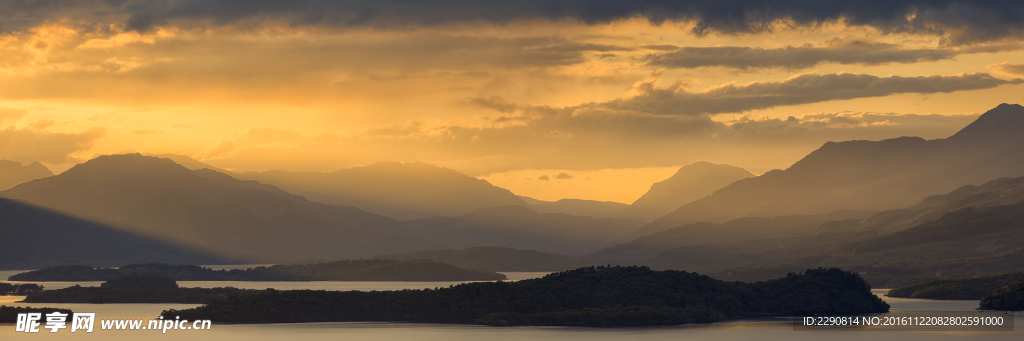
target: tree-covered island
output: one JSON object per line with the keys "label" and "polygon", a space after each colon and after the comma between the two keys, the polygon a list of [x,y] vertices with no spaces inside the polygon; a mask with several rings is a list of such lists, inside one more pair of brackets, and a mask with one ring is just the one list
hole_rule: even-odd
{"label": "tree-covered island", "polygon": [[686,271],[654,271],[646,267],[588,267],[551,274],[542,278],[511,282],[468,283],[446,288],[395,291],[343,292],[302,290],[265,292],[216,300],[194,309],[164,311],[162,316],[192,320],[205,319],[227,323],[281,323],[343,321],[381,321],[435,323],[480,324],[501,326],[530,325],[619,327],[705,323],[740,317],[793,315],[798,312],[817,312],[834,314],[887,312],[890,306],[870,292],[870,286],[855,274],[837,269],[815,269],[777,279],[754,283],[726,282]]}
{"label": "tree-covered island", "polygon": [[105,281],[113,278],[134,275],[157,276],[166,277],[178,281],[487,281],[508,279],[505,275],[489,271],[467,270],[449,264],[425,260],[359,259],[299,264],[283,264],[242,269],[216,270],[196,265],[176,265],[152,263],[127,265],[116,268],[97,268],[81,265],[72,265],[58,266],[17,274],[9,277],[10,281]]}
{"label": "tree-covered island", "polygon": [[23,302],[32,303],[204,303],[219,299],[224,299],[234,296],[259,293],[272,290],[241,289],[232,287],[204,288],[179,288],[175,280],[165,277],[132,275],[111,279],[103,283],[98,287],[84,287],[77,285],[67,288],[52,290],[46,290],[26,296]]}

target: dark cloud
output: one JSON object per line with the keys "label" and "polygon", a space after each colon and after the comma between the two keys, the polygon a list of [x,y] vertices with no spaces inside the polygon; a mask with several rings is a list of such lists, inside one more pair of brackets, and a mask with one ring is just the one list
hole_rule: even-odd
{"label": "dark cloud", "polygon": [[8,1],[0,6],[3,29],[8,30],[62,17],[74,17],[90,22],[106,19],[119,21],[134,30],[147,30],[164,22],[209,26],[235,25],[243,26],[248,22],[273,20],[296,26],[320,26],[401,28],[459,23],[487,22],[503,24],[521,20],[573,20],[588,24],[597,24],[642,16],[657,24],[667,21],[696,22],[694,33],[701,35],[712,33],[737,34],[768,31],[780,20],[799,26],[810,27],[842,20],[854,25],[873,26],[888,32],[914,31],[944,34],[948,43],[959,44],[1023,36],[1024,1],[950,0],[837,0],[831,1],[797,0],[762,1],[750,0],[715,1],[696,0],[680,1],[647,0],[633,1],[605,0],[531,0],[500,2],[465,0],[415,1],[407,0],[155,0],[134,0],[126,2],[41,0],[37,1]]}
{"label": "dark cloud", "polygon": [[542,176],[538,177],[538,180],[545,181],[549,181],[550,179],[548,175],[540,175]]}
{"label": "dark cloud", "polygon": [[749,69],[770,68],[799,69],[812,67],[820,63],[875,65],[894,63],[910,63],[951,59],[959,53],[952,49],[927,48],[919,49],[908,49],[892,44],[857,41],[837,41],[825,46],[791,46],[770,49],[732,46],[712,47],[684,47],[673,52],[661,54],[649,54],[642,59],[652,66],[671,68],[693,68],[714,66],[745,70]]}
{"label": "dark cloud", "polygon": [[563,172],[561,173],[560,173],[554,178],[559,179],[572,179],[573,177],[573,176],[567,173]]}
{"label": "dark cloud", "polygon": [[643,83],[634,88],[635,96],[607,102],[582,105],[581,109],[600,109],[661,115],[695,115],[733,113],[783,106],[860,98],[875,97],[906,93],[928,94],[993,88],[1001,85],[1024,83],[1021,79],[1005,80],[994,77],[986,73],[960,74],[952,76],[935,75],[911,77],[894,76],[882,77],[865,74],[844,73],[830,74],[807,73],[776,82],[755,82],[741,85],[729,84],[712,88],[702,92],[689,92],[680,84],[664,87],[657,87],[652,83]]}

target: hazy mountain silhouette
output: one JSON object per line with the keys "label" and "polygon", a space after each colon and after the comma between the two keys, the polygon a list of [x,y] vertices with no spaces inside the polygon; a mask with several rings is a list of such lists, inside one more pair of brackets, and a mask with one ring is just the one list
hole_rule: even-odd
{"label": "hazy mountain silhouette", "polygon": [[853,231],[876,231],[880,234],[887,234],[907,229],[925,223],[937,220],[946,214],[967,208],[981,208],[1014,204],[1024,201],[1024,177],[1016,178],[1002,178],[990,181],[979,186],[967,185],[945,194],[929,196],[914,206],[904,209],[896,209],[879,212],[864,220],[849,226]]}
{"label": "hazy mountain silhouette", "polygon": [[184,167],[191,170],[210,169],[225,174],[234,175],[234,172],[222,169],[196,160],[188,156],[176,154],[145,154],[146,156],[150,156],[163,158],[167,158]]}
{"label": "hazy mountain silhouette", "polygon": [[723,164],[714,164],[706,162],[698,162],[680,168],[674,175],[667,179],[656,183],[640,198],[623,211],[622,217],[646,221],[652,221],[673,211],[683,205],[705,197],[733,182],[747,178],[754,177],[755,175],[741,168]]}
{"label": "hazy mountain silhouette", "polygon": [[216,264],[230,262],[225,258],[122,231],[100,224],[84,220],[15,200],[0,199],[0,253],[0,268],[24,269],[73,264],[88,264],[98,266],[112,266],[135,262],[159,262],[181,264]]}
{"label": "hazy mountain silhouette", "polygon": [[619,218],[621,213],[628,205],[622,203],[607,201],[601,201],[577,199],[562,199],[554,202],[548,201],[543,201],[531,198],[518,196],[531,205],[529,207],[534,211],[540,213],[558,213],[579,216],[585,216],[599,218]]}
{"label": "hazy mountain silhouette", "polygon": [[[678,268],[696,272],[695,264],[706,263],[708,267],[702,267],[698,270],[714,269],[722,264],[722,257],[732,254],[738,254],[772,250],[779,247],[777,240],[813,235],[820,230],[823,223],[853,219],[863,219],[869,216],[871,212],[841,210],[826,214],[801,216],[753,217],[735,219],[724,223],[691,223],[621,243],[581,257],[590,263],[597,264],[642,264],[666,268]],[[707,256],[718,258],[713,261],[700,261],[693,263],[696,257]],[[672,257],[667,257],[663,254],[676,249]],[[685,255],[679,251],[691,251],[695,254]],[[686,265],[681,267],[675,261],[683,261]]]}
{"label": "hazy mountain silhouette", "polygon": [[[736,221],[766,219],[762,218],[744,218],[722,224],[701,223],[686,225],[640,238],[632,242],[605,249],[594,254],[636,259],[640,263],[659,268],[714,271],[731,279],[754,280],[768,278],[791,269],[813,267],[839,267],[869,272],[868,279],[878,285],[904,285],[960,276],[971,276],[1024,270],[1024,258],[1019,257],[1024,247],[1024,177],[997,179],[978,186],[965,186],[945,194],[928,197],[910,208],[877,212],[866,219],[854,218],[826,222],[817,227],[810,225],[800,234],[784,233],[800,229],[795,225],[762,224],[761,239],[697,245],[692,241],[702,235],[728,233],[726,226]],[[757,237],[742,231],[732,231],[747,237]],[[778,236],[764,236],[775,232]],[[691,245],[672,248],[673,245]]]}
{"label": "hazy mountain silhouette", "polygon": [[922,253],[917,249],[928,248],[930,253],[942,253],[946,255],[976,256],[1010,251],[1024,246],[1024,177],[998,179],[978,186],[965,186],[944,195],[931,196],[910,209],[881,212],[862,222],[851,231],[878,231],[879,236],[848,243],[840,247],[841,251],[863,254],[905,248],[916,249],[912,252],[903,251],[903,253]]}
{"label": "hazy mountain silhouette", "polygon": [[685,205],[648,225],[632,236],[638,237],[696,221],[721,222],[741,217],[807,214],[818,214],[839,209],[864,210],[880,210],[911,206],[930,195],[947,192],[964,185],[981,183],[999,178],[1024,175],[1024,106],[1002,104],[982,115],[976,121],[950,138],[929,141],[914,137],[904,137],[879,141],[863,141],[829,142],[785,170],[774,170],[757,177],[737,181],[715,192],[710,196]]}
{"label": "hazy mountain silhouette", "polygon": [[23,166],[21,163],[5,160],[0,160],[0,191],[8,189],[25,182],[54,175],[47,167],[38,162],[34,162],[27,166]]}
{"label": "hazy mountain silhouette", "polygon": [[578,268],[583,264],[577,257],[543,252],[532,250],[524,250],[502,247],[472,247],[460,250],[433,250],[377,256],[376,258],[405,260],[424,259],[451,264],[467,270],[500,271],[506,272],[523,271],[561,271]]}
{"label": "hazy mountain silhouette", "polygon": [[453,216],[465,214],[479,208],[507,205],[518,205],[527,206],[526,202],[505,189],[491,185],[487,181],[467,176],[456,171],[419,162],[402,163],[394,162],[382,162],[363,167],[350,168],[328,173],[318,172],[297,172],[275,171],[243,173],[232,175],[240,179],[255,180],[278,187],[291,193],[303,196],[313,201],[359,208],[365,211],[403,220],[415,219],[436,216]]}
{"label": "hazy mountain silhouette", "polygon": [[496,246],[563,254],[581,254],[595,251],[628,234],[644,224],[634,220],[574,216],[563,214],[539,214],[524,206],[508,205],[504,206],[478,209],[468,214],[457,217],[435,217],[403,222],[402,231],[410,235],[452,248],[464,248],[478,246]]}
{"label": "hazy mountain silhouette", "polygon": [[272,187],[254,182],[239,181],[211,170],[192,171],[168,159],[131,154],[102,156],[76,166],[59,175],[20,185],[0,193],[4,197],[22,200],[107,224],[122,229],[180,243],[226,256],[251,260],[277,262],[302,259],[337,259],[369,256],[380,253],[436,249],[437,245],[393,232],[399,226],[397,221],[351,208],[314,203]]}

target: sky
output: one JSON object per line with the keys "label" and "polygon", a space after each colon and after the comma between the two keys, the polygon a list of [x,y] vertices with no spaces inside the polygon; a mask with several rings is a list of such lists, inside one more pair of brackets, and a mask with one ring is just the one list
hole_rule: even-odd
{"label": "sky", "polygon": [[25,163],[40,161],[57,173],[99,155],[120,153],[181,154],[231,171],[329,171],[387,161],[420,161],[451,168],[526,196],[544,200],[575,198],[629,203],[682,166],[700,161],[731,164],[758,174],[787,167],[826,142],[918,136],[930,139],[947,137],[999,103],[1019,103],[1024,86],[1024,3],[1017,1],[627,1],[585,0],[493,2],[457,0],[299,1],[112,0],[60,1],[0,1],[0,158]]}

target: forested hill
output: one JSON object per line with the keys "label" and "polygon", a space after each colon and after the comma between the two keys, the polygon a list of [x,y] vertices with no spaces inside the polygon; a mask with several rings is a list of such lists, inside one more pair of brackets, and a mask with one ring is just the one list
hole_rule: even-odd
{"label": "forested hill", "polygon": [[726,282],[686,271],[654,271],[646,267],[588,267],[548,275],[542,278],[512,282],[467,283],[449,288],[376,292],[337,292],[302,290],[270,292],[218,300],[194,309],[164,311],[163,316],[193,320],[208,319],[220,322],[251,323],[282,323],[344,321],[402,321],[409,322],[505,325],[623,326],[668,325],[712,322],[730,317],[774,315],[790,315],[796,312],[816,311],[834,314],[860,312],[887,312],[890,306],[870,292],[870,287],[857,275],[837,269],[807,270],[804,275],[790,274],[784,278],[754,283]]}
{"label": "forested hill", "polygon": [[979,300],[991,294],[999,289],[1015,282],[1024,280],[1024,272],[1010,272],[996,275],[957,279],[935,281],[892,289],[886,295],[890,297],[939,299],[952,300]]}
{"label": "forested hill", "polygon": [[504,280],[506,276],[498,273],[486,271],[467,270],[448,264],[426,260],[359,259],[305,264],[275,265],[267,267],[262,266],[248,269],[215,270],[194,265],[173,265],[152,263],[127,265],[117,268],[95,268],[81,265],[59,266],[13,275],[9,280],[14,281],[104,281],[118,277],[135,275],[167,277],[179,281],[465,281]]}

